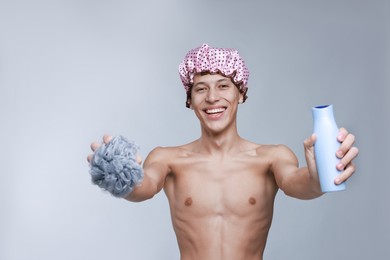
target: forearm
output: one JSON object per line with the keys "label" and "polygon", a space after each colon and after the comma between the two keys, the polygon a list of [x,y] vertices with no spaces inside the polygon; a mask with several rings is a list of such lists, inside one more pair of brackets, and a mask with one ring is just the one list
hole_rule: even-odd
{"label": "forearm", "polygon": [[301,168],[297,168],[297,170],[289,176],[286,179],[283,183],[282,189],[286,195],[300,199],[307,200],[316,198],[324,194],[321,190],[318,177],[316,174],[311,174],[306,166]]}
{"label": "forearm", "polygon": [[158,185],[147,176],[145,176],[143,182],[138,185],[134,188],[132,192],[123,198],[125,199],[132,202],[139,202],[153,198],[161,189],[159,189]]}

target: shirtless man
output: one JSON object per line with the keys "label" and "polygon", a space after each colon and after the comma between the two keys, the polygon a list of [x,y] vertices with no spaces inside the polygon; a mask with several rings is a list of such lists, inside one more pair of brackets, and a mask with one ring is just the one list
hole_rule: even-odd
{"label": "shirtless man", "polygon": [[[229,49],[217,49],[204,45],[189,52],[180,67],[181,78],[187,90],[187,105],[194,111],[200,122],[201,128],[200,138],[188,144],[176,147],[157,147],[148,155],[143,165],[144,179],[125,199],[136,202],[151,198],[163,189],[168,199],[173,225],[177,238],[182,260],[243,260],[262,259],[273,214],[274,199],[279,188],[289,196],[301,199],[312,199],[322,195],[317,174],[313,148],[316,138],[314,134],[303,142],[308,167],[299,168],[297,158],[291,150],[283,145],[262,145],[253,143],[240,137],[237,130],[236,119],[238,105],[246,100],[246,85],[249,74],[242,60],[236,51]],[[358,154],[357,148],[353,147],[354,136],[341,127],[338,139],[341,144],[337,156],[341,158],[341,163],[335,167],[343,171],[335,181],[338,185],[348,179],[356,171],[352,161]],[[108,143],[112,137],[107,135],[103,137],[104,143]],[[91,145],[93,152],[99,147],[99,142]],[[92,154],[87,158],[91,162]]]}

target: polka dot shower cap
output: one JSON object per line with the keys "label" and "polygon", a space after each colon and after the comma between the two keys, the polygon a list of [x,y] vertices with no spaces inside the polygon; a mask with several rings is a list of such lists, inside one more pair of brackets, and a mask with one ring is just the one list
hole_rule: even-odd
{"label": "polka dot shower cap", "polygon": [[234,49],[218,48],[213,48],[204,43],[202,46],[189,51],[182,62],[179,66],[179,71],[180,77],[186,91],[188,92],[193,83],[193,79],[195,74],[203,72],[216,73],[222,74],[224,76],[231,78],[234,84],[239,87],[241,92],[246,92],[249,75],[249,71],[245,65],[244,60],[239,55],[238,51]]}

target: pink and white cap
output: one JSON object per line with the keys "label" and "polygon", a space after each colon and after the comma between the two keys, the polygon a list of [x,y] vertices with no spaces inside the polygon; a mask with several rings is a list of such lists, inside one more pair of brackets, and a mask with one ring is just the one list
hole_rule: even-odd
{"label": "pink and white cap", "polygon": [[202,46],[189,51],[182,62],[179,66],[179,71],[180,77],[186,91],[192,86],[195,74],[203,72],[215,73],[219,73],[226,77],[230,77],[235,84],[241,88],[241,90],[245,90],[249,77],[249,71],[245,65],[244,61],[240,56],[237,50],[224,48],[213,48],[204,43]]}

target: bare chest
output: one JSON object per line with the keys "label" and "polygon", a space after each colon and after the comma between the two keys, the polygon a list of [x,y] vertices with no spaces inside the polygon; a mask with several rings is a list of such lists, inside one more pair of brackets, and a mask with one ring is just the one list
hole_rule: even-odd
{"label": "bare chest", "polygon": [[254,211],[259,211],[272,207],[274,198],[276,193],[276,185],[272,175],[269,172],[269,168],[266,162],[257,161],[249,159],[237,159],[218,161],[205,158],[196,160],[192,159],[184,160],[178,160],[172,167],[172,175],[167,179],[165,190],[171,205],[175,212],[190,212],[198,217],[214,215],[229,216],[242,216],[249,215]]}

